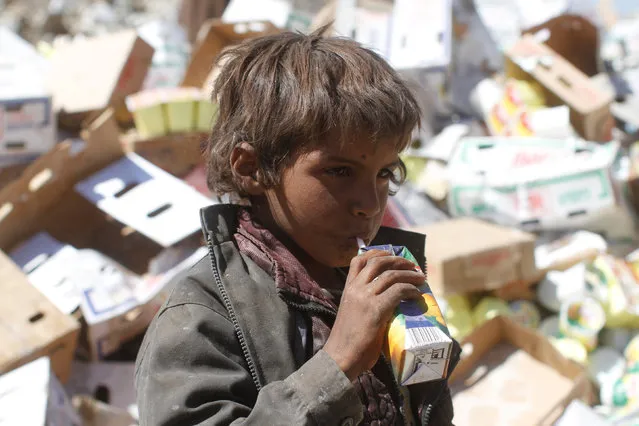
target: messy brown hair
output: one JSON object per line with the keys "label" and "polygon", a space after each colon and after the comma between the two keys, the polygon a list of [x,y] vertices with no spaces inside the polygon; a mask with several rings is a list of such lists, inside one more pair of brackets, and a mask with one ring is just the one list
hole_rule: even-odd
{"label": "messy brown hair", "polygon": [[[240,142],[248,142],[254,148],[260,172],[258,177],[266,187],[278,184],[281,170],[292,163],[298,154],[327,140],[329,134],[336,135],[344,141],[352,137],[368,136],[373,143],[380,140],[393,140],[399,153],[409,144],[411,132],[420,122],[419,107],[414,97],[399,76],[379,55],[350,39],[324,36],[325,27],[309,35],[288,32],[248,40],[223,52],[216,61],[222,67],[213,87],[212,99],[218,103],[218,115],[208,141],[208,160],[207,182],[210,189],[218,195],[233,192],[243,193],[234,179],[230,163],[231,152]],[[405,179],[406,170],[403,164],[393,182],[400,183]]]}

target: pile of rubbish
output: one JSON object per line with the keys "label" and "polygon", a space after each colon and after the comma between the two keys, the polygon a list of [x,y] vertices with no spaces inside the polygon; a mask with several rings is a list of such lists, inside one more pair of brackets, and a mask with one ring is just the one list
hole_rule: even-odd
{"label": "pile of rubbish", "polygon": [[[89,2],[98,17],[113,11],[112,24],[82,26],[60,0],[39,6],[46,20],[63,10],[62,30],[34,23],[40,12],[0,25],[0,87],[0,290],[12,296],[0,300],[0,418],[8,424],[126,426],[137,424],[132,366],[146,328],[170,291],[170,279],[206,254],[199,227],[198,209],[216,201],[207,189],[201,149],[217,110],[209,95],[217,70],[210,65],[224,48],[247,39],[288,29],[307,32],[330,23],[329,33],[351,37],[379,52],[407,80],[424,110],[424,119],[404,157],[409,179],[389,202],[383,224],[425,233],[428,281],[442,309],[451,335],[462,343],[462,358],[450,380],[457,425],[639,425],[639,7],[620,2],[491,0],[343,0],[327,2],[274,0],[215,2],[141,2],[131,1]],[[150,7],[172,9],[170,13],[149,18]],[[19,2],[5,1],[6,10],[17,10]],[[136,10],[147,18],[134,20]]]}

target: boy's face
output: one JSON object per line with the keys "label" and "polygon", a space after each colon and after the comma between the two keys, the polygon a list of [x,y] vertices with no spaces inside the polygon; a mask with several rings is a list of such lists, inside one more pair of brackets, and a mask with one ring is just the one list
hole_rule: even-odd
{"label": "boy's face", "polygon": [[358,251],[357,237],[368,244],[376,234],[380,226],[388,198],[390,179],[399,166],[399,156],[393,141],[381,140],[374,144],[368,139],[350,141],[342,145],[337,141],[330,141],[298,157],[294,164],[283,170],[280,184],[266,191],[266,197],[271,216],[277,226],[303,251],[320,264],[331,267],[347,266]]}

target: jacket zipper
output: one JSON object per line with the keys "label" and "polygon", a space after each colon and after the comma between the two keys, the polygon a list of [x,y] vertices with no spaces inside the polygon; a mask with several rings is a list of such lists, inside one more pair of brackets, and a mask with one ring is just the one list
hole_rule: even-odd
{"label": "jacket zipper", "polygon": [[[280,292],[280,297],[284,300],[286,304],[299,311],[326,315],[334,321],[336,318],[336,312],[332,311],[332,310],[314,305],[311,306],[294,302],[285,297]],[[390,363],[382,353],[380,357],[382,364],[386,367],[390,374],[392,385],[391,393],[392,391],[397,398],[393,400],[402,401],[402,395],[399,389],[399,385],[396,380]],[[402,412],[404,407],[398,407],[398,413],[403,424],[406,424],[406,418]]]}
{"label": "jacket zipper", "polygon": [[214,277],[223,302],[231,320],[250,373],[258,392],[262,389],[257,370],[250,354],[245,337],[238,321],[227,292],[222,282],[219,271],[215,262],[215,258],[211,233],[207,231],[207,244],[209,252],[209,256]]}

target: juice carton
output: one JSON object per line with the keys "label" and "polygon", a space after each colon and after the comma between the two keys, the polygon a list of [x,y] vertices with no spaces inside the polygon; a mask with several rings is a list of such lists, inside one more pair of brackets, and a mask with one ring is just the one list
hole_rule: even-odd
{"label": "juice carton", "polygon": [[[431,381],[446,379],[453,342],[441,311],[429,285],[425,282],[420,288],[423,300],[414,300],[404,301],[398,306],[390,323],[384,347],[384,354],[391,363],[395,377],[402,386]],[[416,270],[421,271],[416,260],[410,251],[402,246],[383,245],[383,246],[360,247],[360,253],[374,249],[387,251],[396,256],[400,256],[413,262]]]}

